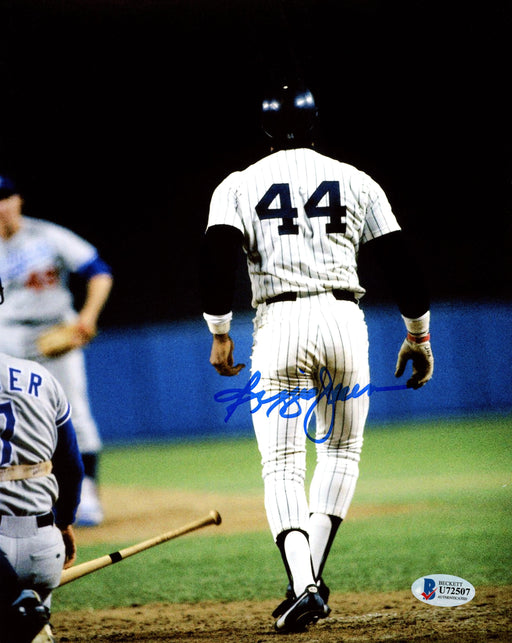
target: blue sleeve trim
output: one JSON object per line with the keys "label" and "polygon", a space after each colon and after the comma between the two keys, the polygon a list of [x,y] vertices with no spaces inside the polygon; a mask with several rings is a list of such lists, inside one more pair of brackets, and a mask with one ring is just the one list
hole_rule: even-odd
{"label": "blue sleeve trim", "polygon": [[69,402],[68,403],[66,411],[63,416],[62,416],[56,420],[56,424],[58,428],[59,427],[69,420],[71,415],[71,408]]}
{"label": "blue sleeve trim", "polygon": [[92,260],[81,266],[75,272],[87,280],[99,274],[106,274],[111,275],[112,271],[109,265],[102,259],[97,255],[92,259]]}

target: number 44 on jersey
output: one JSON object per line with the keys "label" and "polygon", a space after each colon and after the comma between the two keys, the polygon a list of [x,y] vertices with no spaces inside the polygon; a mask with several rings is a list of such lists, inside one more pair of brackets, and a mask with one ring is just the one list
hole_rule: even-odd
{"label": "number 44 on jersey", "polygon": [[[307,217],[329,217],[329,221],[326,225],[326,233],[346,233],[346,206],[341,204],[340,189],[339,181],[322,181],[309,198],[304,206]],[[282,219],[282,223],[277,227],[280,235],[299,234],[299,228],[293,221],[297,216],[297,208],[292,207],[290,187],[288,183],[274,183],[267,191],[256,206],[256,211],[260,220],[276,218]],[[270,207],[277,197],[279,197],[279,207]],[[319,205],[324,198],[328,197],[328,205]]]}

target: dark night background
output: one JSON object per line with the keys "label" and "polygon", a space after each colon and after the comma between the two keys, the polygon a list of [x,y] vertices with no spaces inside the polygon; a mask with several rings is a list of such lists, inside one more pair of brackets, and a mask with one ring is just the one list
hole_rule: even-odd
{"label": "dark night background", "polygon": [[[511,299],[512,253],[510,131],[510,2],[487,3],[356,0],[69,0],[56,1],[0,0],[0,171],[17,178],[26,200],[25,213],[62,223],[95,244],[114,270],[117,281],[101,322],[110,327],[201,316],[198,292],[198,256],[212,189],[231,171],[242,168],[267,153],[268,145],[259,128],[259,106],[266,84],[300,73],[312,90],[320,108],[320,149],[366,171],[383,186],[400,221],[423,259],[434,301]],[[386,299],[385,292],[362,251],[362,273],[368,302]],[[242,265],[235,309],[249,308],[248,282]]]}

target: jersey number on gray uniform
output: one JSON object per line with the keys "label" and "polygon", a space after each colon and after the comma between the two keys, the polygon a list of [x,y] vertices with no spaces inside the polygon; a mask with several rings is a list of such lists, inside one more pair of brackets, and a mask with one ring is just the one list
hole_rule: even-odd
{"label": "jersey number on gray uniform", "polygon": [[0,415],[5,416],[5,428],[2,432],[0,429],[2,447],[2,451],[0,461],[0,465],[7,464],[10,460],[12,451],[12,447],[9,441],[13,436],[15,421],[15,416],[12,407],[11,401],[0,404]]}

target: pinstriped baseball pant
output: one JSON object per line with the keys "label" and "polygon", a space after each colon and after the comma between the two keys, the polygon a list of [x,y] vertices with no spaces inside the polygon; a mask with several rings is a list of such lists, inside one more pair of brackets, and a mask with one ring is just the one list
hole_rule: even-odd
{"label": "pinstriped baseball pant", "polygon": [[[252,375],[262,374],[256,390],[261,394],[251,402],[252,420],[261,457],[265,494],[265,508],[273,538],[286,529],[301,529],[308,532],[309,513],[317,512],[345,518],[353,496],[358,476],[364,429],[369,407],[368,394],[357,395],[357,384],[361,390],[369,383],[368,334],[363,312],[355,303],[336,300],[329,292],[288,302],[260,305],[254,320],[254,338],[252,356]],[[307,439],[315,444],[317,458],[308,495],[305,488]],[[316,431],[311,420],[315,415]]]}

